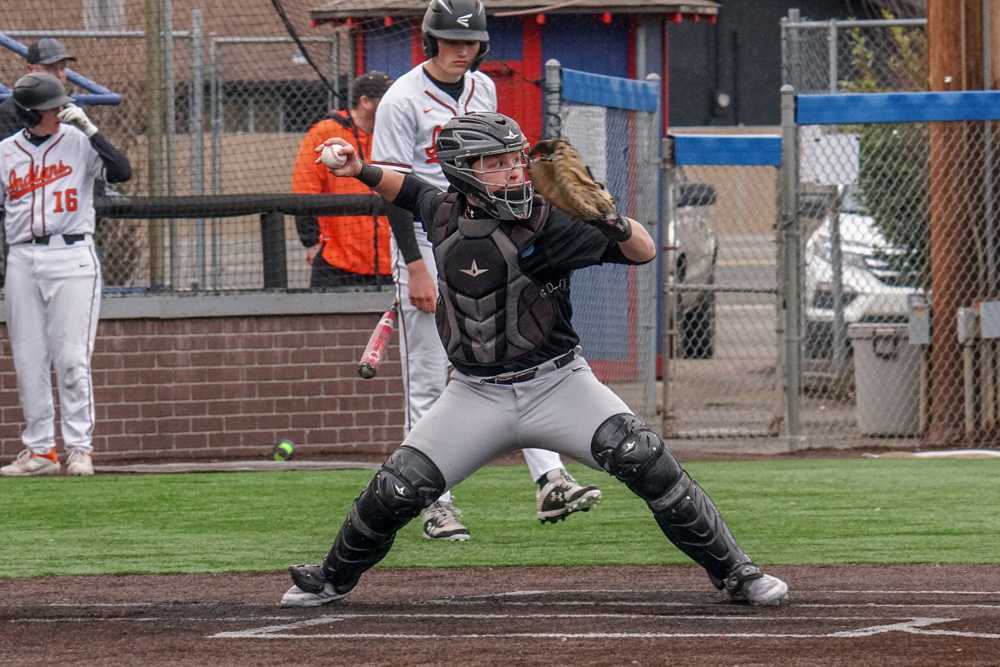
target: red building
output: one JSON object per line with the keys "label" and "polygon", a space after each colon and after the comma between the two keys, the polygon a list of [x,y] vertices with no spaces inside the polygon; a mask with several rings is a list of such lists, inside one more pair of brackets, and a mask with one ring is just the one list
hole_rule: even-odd
{"label": "red building", "polygon": [[[687,24],[715,24],[720,4],[711,0],[567,0],[542,5],[538,0],[484,0],[489,15],[490,53],[482,68],[497,84],[500,111],[517,118],[532,141],[540,137],[542,122],[542,81],[545,62],[553,57],[565,66],[605,75],[639,78],[654,72],[666,81],[666,32]],[[331,0],[309,12],[314,23],[328,23],[348,31],[352,42],[355,74],[376,68],[397,76],[423,61],[419,24],[427,5],[427,0]]]}

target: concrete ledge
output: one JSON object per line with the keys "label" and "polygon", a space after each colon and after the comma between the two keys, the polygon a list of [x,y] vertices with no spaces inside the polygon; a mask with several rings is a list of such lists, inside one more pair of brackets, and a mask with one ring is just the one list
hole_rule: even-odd
{"label": "concrete ledge", "polygon": [[[392,287],[378,292],[350,292],[338,293],[316,292],[265,292],[235,295],[230,294],[181,296],[177,295],[149,296],[138,295],[120,296],[106,295],[102,298],[101,319],[178,319],[204,317],[234,317],[247,316],[382,313],[391,305],[395,297]],[[5,310],[0,299],[0,322],[5,322]]]}
{"label": "concrete ledge", "polygon": [[379,464],[362,462],[312,461],[289,461],[285,462],[267,461],[234,461],[230,462],[197,463],[191,462],[156,464],[111,465],[95,466],[95,474],[165,474],[211,472],[243,472],[266,471],[370,469],[377,469]]}

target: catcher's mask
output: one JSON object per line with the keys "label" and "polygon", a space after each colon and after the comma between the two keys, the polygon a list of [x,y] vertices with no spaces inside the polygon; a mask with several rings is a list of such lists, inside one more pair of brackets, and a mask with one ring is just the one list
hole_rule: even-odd
{"label": "catcher's mask", "polygon": [[[528,163],[527,150],[529,145],[518,124],[511,118],[497,112],[478,112],[455,117],[443,126],[436,141],[437,156],[445,176],[453,187],[468,198],[474,199],[474,204],[496,219],[514,221],[528,219],[532,212],[534,192],[527,171]],[[516,186],[498,189],[482,179],[483,171],[477,165],[481,158],[517,152],[518,164],[505,166],[489,171],[504,172],[518,168],[524,169],[524,182]]]}
{"label": "catcher's mask", "polygon": [[442,39],[457,41],[475,41],[480,43],[478,54],[471,63],[470,71],[475,71],[484,60],[489,50],[489,35],[487,29],[487,18],[484,6],[481,0],[431,0],[422,21],[422,44],[425,57],[434,58],[439,52],[437,40]]}
{"label": "catcher's mask", "polygon": [[68,104],[72,103],[72,99],[66,95],[65,89],[61,81],[55,76],[46,72],[35,72],[23,76],[17,80],[12,93],[16,112],[20,120],[28,127],[34,127],[40,123],[42,119],[41,111],[52,109],[59,109]]}

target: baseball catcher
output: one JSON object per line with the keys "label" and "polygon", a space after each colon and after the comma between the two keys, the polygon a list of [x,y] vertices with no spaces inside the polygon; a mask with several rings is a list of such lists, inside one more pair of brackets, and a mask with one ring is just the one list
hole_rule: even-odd
{"label": "baseball catcher", "polygon": [[[782,580],[764,573],[738,545],[711,498],[683,469],[662,440],[591,372],[572,325],[569,289],[572,269],[603,263],[644,264],[656,257],[655,243],[643,226],[618,214],[609,202],[577,209],[589,217],[581,221],[535,194],[528,172],[527,142],[516,122],[500,113],[476,113],[454,118],[443,127],[436,141],[437,156],[453,190],[443,192],[418,178],[362,163],[355,154],[335,175],[356,178],[424,222],[439,271],[438,329],[455,372],[443,395],[383,465],[353,505],[325,559],[318,565],[291,566],[292,583],[281,603],[293,607],[318,606],[347,596],[363,574],[387,554],[398,531],[443,492],[498,456],[538,442],[587,465],[607,471],[645,501],[665,538],[705,569],[712,583],[734,600],[755,605],[778,605],[787,598],[788,587]],[[573,196],[562,203],[569,208],[585,198]]]}

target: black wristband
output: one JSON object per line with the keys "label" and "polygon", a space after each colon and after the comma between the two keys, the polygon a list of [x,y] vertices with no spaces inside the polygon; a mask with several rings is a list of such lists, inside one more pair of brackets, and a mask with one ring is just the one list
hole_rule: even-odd
{"label": "black wristband", "polygon": [[610,240],[620,243],[627,241],[632,235],[631,221],[627,218],[617,213],[615,221],[601,220],[594,223],[603,234]]}
{"label": "black wristband", "polygon": [[379,167],[371,165],[367,163],[363,163],[361,170],[355,177],[358,180],[367,186],[373,188],[377,186],[381,182],[383,175],[383,170]]}

